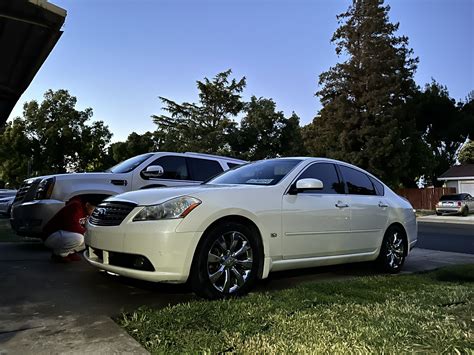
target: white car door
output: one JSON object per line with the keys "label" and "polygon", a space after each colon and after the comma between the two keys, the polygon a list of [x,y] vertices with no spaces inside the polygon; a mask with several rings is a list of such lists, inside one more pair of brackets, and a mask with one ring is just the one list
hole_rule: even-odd
{"label": "white car door", "polygon": [[302,172],[292,185],[295,185],[297,180],[305,178],[314,178],[323,181],[323,189],[299,192],[295,194],[290,192],[282,196],[282,228],[283,234],[282,243],[283,259],[289,259],[344,254],[347,247],[346,243],[349,237],[350,227],[350,209],[347,197],[344,193],[344,188],[334,164],[330,163],[313,163]]}
{"label": "white car door", "polygon": [[338,165],[348,193],[349,202],[351,206],[351,239],[352,253],[366,252],[370,252],[380,247],[387,226],[389,205],[388,200],[383,195],[383,185],[363,172],[343,165]]}

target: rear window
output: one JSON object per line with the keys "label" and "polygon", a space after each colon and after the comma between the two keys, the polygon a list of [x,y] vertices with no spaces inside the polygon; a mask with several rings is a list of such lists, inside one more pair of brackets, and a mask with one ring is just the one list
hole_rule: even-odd
{"label": "rear window", "polygon": [[445,195],[441,196],[440,201],[460,201],[464,199],[465,197],[465,195],[463,194],[453,194],[451,195]]}
{"label": "rear window", "polygon": [[219,163],[219,162],[212,160],[193,158],[187,158],[188,162],[191,172],[192,180],[199,181],[204,181],[221,173],[223,169]]}

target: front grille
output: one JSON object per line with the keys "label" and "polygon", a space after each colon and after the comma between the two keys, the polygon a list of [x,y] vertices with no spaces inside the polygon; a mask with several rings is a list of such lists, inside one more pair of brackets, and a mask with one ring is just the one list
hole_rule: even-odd
{"label": "front grille", "polygon": [[18,202],[19,201],[23,201],[24,198],[27,193],[32,186],[33,185],[33,181],[29,180],[30,181],[25,181],[20,187],[17,192],[15,196],[14,203]]}
{"label": "front grille", "polygon": [[121,223],[126,217],[137,205],[133,203],[123,202],[105,202],[98,205],[94,210],[90,218],[90,223],[94,225],[103,226],[116,226],[121,224]]}

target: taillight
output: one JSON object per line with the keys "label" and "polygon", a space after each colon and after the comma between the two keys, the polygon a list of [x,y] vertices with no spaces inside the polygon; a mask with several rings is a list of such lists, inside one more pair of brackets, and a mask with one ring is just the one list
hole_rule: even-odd
{"label": "taillight", "polygon": [[460,206],[461,208],[461,204],[462,205],[460,201],[459,200],[457,204],[459,208]]}

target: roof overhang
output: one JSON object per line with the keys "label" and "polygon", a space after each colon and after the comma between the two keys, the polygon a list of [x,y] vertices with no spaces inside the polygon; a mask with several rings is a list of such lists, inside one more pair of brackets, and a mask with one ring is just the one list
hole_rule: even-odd
{"label": "roof overhang", "polygon": [[56,44],[62,34],[61,29],[67,15],[65,10],[44,0],[1,0],[0,5],[0,54],[0,102],[0,127],[4,125],[19,98],[27,88],[42,65]]}
{"label": "roof overhang", "polygon": [[441,181],[450,181],[467,180],[474,180],[474,176],[469,177],[469,176],[467,177],[453,177],[439,178],[436,180]]}

